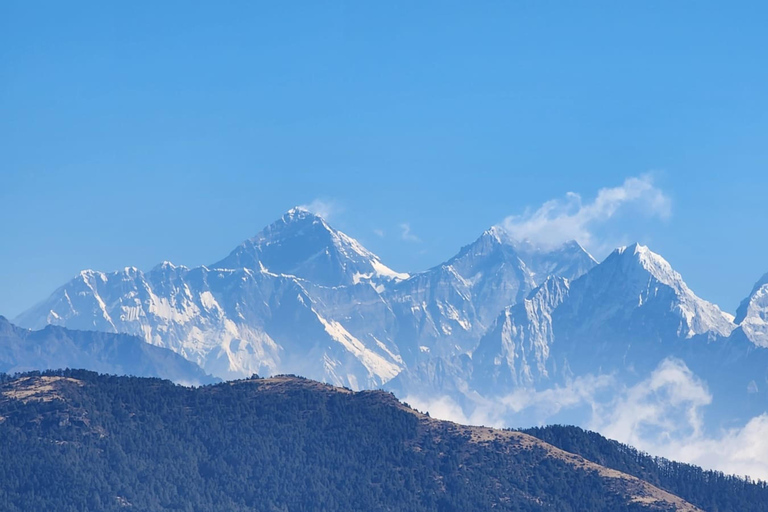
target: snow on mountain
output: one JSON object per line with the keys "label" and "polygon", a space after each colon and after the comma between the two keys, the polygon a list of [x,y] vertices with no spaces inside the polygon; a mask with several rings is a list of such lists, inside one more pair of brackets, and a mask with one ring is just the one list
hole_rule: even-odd
{"label": "snow on mountain", "polygon": [[[19,325],[39,329],[50,323],[68,328],[134,334],[153,345],[173,350],[219,378],[233,378],[289,372],[357,389],[385,386],[402,394],[447,394],[468,405],[479,396],[500,396],[516,388],[539,389],[562,384],[575,376],[627,369],[627,375],[646,370],[667,356],[685,357],[704,373],[721,371],[707,359],[728,360],[731,369],[747,361],[750,383],[759,381],[762,353],[751,352],[763,332],[768,284],[762,280],[740,309],[738,332],[751,333],[754,341],[726,341],[736,326],[732,317],[695,295],[664,258],[637,244],[614,251],[600,265],[575,241],[553,249],[514,239],[500,227],[492,227],[448,261],[421,273],[397,273],[352,238],[330,227],[323,218],[296,207],[216,263],[191,269],[165,262],[146,272],[131,267],[115,272],[83,271],[44,301],[17,318]],[[734,389],[747,388],[739,379]]]}
{"label": "snow on mountain", "polygon": [[288,211],[283,217],[266,228],[256,236],[244,242],[222,260],[210,266],[214,269],[228,269],[247,268],[257,270],[262,269],[273,273],[295,276],[323,286],[337,286],[355,284],[365,280],[375,283],[408,278],[408,274],[398,273],[384,265],[379,258],[349,236],[330,227],[323,218],[303,208],[297,207]]}
{"label": "snow on mountain", "polygon": [[[19,324],[36,329],[49,323],[75,329],[128,333],[140,336],[152,344],[171,349],[204,367],[207,371],[222,377],[251,373],[266,372],[276,366],[279,355],[278,347],[263,330],[262,326],[257,324],[241,331],[228,315],[220,302],[223,298],[219,293],[226,295],[235,290],[248,292],[260,288],[253,283],[262,276],[246,270],[210,272],[206,267],[191,269],[166,262],[145,273],[132,268],[110,273],[83,271],[71,281],[55,291],[51,298],[15,319]],[[258,364],[249,364],[252,354],[260,355]],[[263,301],[253,302],[254,306],[259,307]]]}
{"label": "snow on mountain", "polygon": [[635,244],[614,250],[599,266],[572,283],[570,297],[557,312],[561,322],[569,324],[568,335],[574,337],[600,332],[613,338],[632,339],[643,339],[647,342],[660,341],[671,337],[686,339],[701,335],[711,338],[728,336],[734,328],[733,317],[721,311],[717,306],[697,297],[665,259],[641,245]]}
{"label": "snow on mountain", "polygon": [[108,273],[86,270],[54,292],[50,298],[18,317],[17,323],[36,329],[50,323],[80,329],[136,334],[154,345],[172,349],[218,377],[231,378],[260,374],[295,373],[355,388],[374,387],[387,382],[411,364],[441,355],[449,358],[470,352],[503,308],[515,304],[552,274],[574,279],[596,264],[593,258],[574,241],[550,252],[510,238],[500,227],[491,228],[451,260],[428,271],[412,275],[395,272],[355,240],[332,227],[318,215],[296,207],[216,263],[192,269],[166,262],[145,273],[133,267]]}
{"label": "snow on mountain", "polygon": [[749,296],[740,304],[735,318],[735,322],[748,340],[760,347],[768,347],[768,272],[755,284]]}
{"label": "snow on mountain", "polygon": [[494,326],[483,337],[472,355],[472,388],[487,396],[518,387],[539,389],[563,383],[575,377],[591,374],[618,372],[625,377],[651,370],[668,356],[685,357],[707,372],[712,369],[697,354],[727,353],[731,361],[743,360],[743,347],[731,350],[725,341],[735,327],[731,316],[694,294],[668,262],[640,244],[617,249],[601,263],[574,281],[551,278],[524,301],[504,310]]}
{"label": "snow on mountain", "polygon": [[551,276],[563,277],[570,280],[576,279],[589,271],[598,264],[591,254],[574,239],[554,248],[540,246],[528,240],[516,240],[502,228],[498,226],[493,226],[490,231],[501,243],[512,246],[522,259],[527,262],[529,269],[534,273],[536,282],[541,283]]}
{"label": "snow on mountain", "polygon": [[543,250],[526,243],[513,240],[498,226],[485,231],[474,243],[462,248],[457,255],[440,265],[387,288],[383,295],[391,305],[399,321],[398,344],[407,362],[421,359],[425,353],[435,356],[447,356],[471,351],[481,336],[496,319],[503,308],[515,304],[524,298],[550,275],[572,279],[577,278],[597,263],[578,243],[570,242],[552,251]]}
{"label": "snow on mountain", "polygon": [[[242,244],[223,260],[209,267],[187,268],[166,262],[145,273],[134,268],[108,273],[86,270],[60,288],[46,301],[18,317],[17,321],[22,325],[38,329],[49,323],[73,328],[135,334],[152,344],[172,349],[215,375],[225,378],[247,377],[252,374],[297,373],[338,384],[359,388],[376,386],[396,375],[403,367],[396,350],[383,335],[381,340],[369,335],[349,312],[357,297],[386,320],[386,309],[373,285],[406,278],[382,265],[378,258],[348,236],[332,229],[319,217],[301,209],[293,209],[254,238]],[[344,326],[344,321],[359,331],[364,340],[359,339]]]}
{"label": "snow on mountain", "polygon": [[499,316],[495,323],[482,338],[472,356],[474,371],[471,378],[473,388],[482,394],[489,395],[518,387],[531,387],[548,377],[548,362],[550,351],[554,342],[554,332],[552,324],[552,314],[568,295],[570,283],[566,278],[550,277],[524,300],[513,306],[506,307]]}
{"label": "snow on mountain", "polygon": [[23,371],[68,368],[86,369],[104,373],[165,378],[184,385],[199,385],[215,383],[219,380],[206,374],[201,368],[172,351],[150,345],[138,337],[122,334],[72,330],[50,325],[36,331],[19,328],[0,315],[0,372],[11,373]]}
{"label": "snow on mountain", "polygon": [[[410,366],[385,386],[399,394],[424,403],[458,406],[466,417],[505,418],[512,423],[541,421],[534,402],[527,402],[525,397],[540,396],[555,401],[540,410],[561,411],[560,421],[586,421],[590,411],[569,412],[564,404],[604,400],[605,405],[615,398],[614,391],[638,384],[670,357],[689,368],[697,378],[703,379],[715,399],[708,409],[707,423],[712,429],[726,428],[735,421],[745,421],[764,412],[767,395],[768,351],[738,336],[731,316],[694,294],[668,262],[642,245],[619,248],[601,263],[573,281],[551,276],[517,304],[505,307],[469,354],[438,355]],[[762,281],[742,308],[743,326],[748,318],[759,318],[757,303],[765,296]],[[609,387],[596,387],[600,383],[611,382]]]}
{"label": "snow on mountain", "polygon": [[[436,355],[409,366],[385,387],[411,400],[445,410],[458,406],[465,417],[486,421],[506,421],[509,426],[542,421],[542,413],[551,421],[589,422],[591,407],[608,407],[622,391],[638,384],[671,358],[703,382],[713,398],[700,419],[702,427],[716,431],[747,422],[766,411],[768,363],[768,350],[746,339],[725,312],[696,296],[664,259],[639,244],[617,250],[596,267],[573,281],[551,276],[522,301],[505,308],[469,354]],[[740,325],[759,324],[765,282],[763,278],[740,310]]]}

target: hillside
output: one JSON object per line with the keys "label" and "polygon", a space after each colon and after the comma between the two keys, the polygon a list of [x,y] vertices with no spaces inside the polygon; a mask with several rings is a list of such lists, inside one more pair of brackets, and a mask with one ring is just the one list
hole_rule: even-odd
{"label": "hillside", "polygon": [[686,499],[706,510],[722,512],[738,512],[748,510],[752,512],[768,511],[768,485],[764,482],[754,482],[720,472],[704,470],[695,466],[649,455],[624,444],[606,438],[595,432],[588,431],[572,426],[555,425],[528,429],[522,431],[560,448],[579,455],[593,462],[635,476]]}
{"label": "hillside", "polygon": [[230,511],[488,511],[582,511],[701,510],[637,478],[587,461],[524,433],[465,426],[434,420],[397,401],[391,394],[379,391],[356,392],[290,376],[236,381],[199,388],[182,387],[159,379],[105,376],[83,371],[62,371],[2,378],[0,397],[0,509],[11,512],[32,510],[89,511],[137,510]]}

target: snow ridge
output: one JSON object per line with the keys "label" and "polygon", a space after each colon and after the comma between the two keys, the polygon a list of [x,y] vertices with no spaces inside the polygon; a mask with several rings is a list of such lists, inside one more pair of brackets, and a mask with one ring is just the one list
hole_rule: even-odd
{"label": "snow ridge", "polygon": [[766,273],[755,285],[747,298],[739,306],[735,320],[739,327],[746,336],[748,340],[760,347],[768,347],[768,273]]}
{"label": "snow ridge", "polygon": [[[664,258],[637,244],[617,250],[600,264],[575,240],[554,248],[541,248],[530,242],[514,240],[503,228],[493,226],[443,264],[415,274],[396,272],[351,237],[331,227],[323,218],[302,208],[293,208],[253,237],[240,244],[223,259],[208,266],[189,268],[166,261],[145,272],[132,267],[113,272],[83,271],[42,302],[17,318],[18,324],[38,329],[50,323],[76,329],[135,334],[149,343],[175,351],[213,375],[227,379],[289,372],[357,389],[383,386],[408,370],[410,382],[425,388],[451,379],[478,390],[538,385],[560,376],[564,359],[574,363],[585,343],[596,338],[620,347],[615,338],[635,343],[699,338],[718,339],[728,336],[735,327],[731,317],[695,295]],[[763,320],[760,294],[753,306],[747,305],[742,328],[757,333]]]}

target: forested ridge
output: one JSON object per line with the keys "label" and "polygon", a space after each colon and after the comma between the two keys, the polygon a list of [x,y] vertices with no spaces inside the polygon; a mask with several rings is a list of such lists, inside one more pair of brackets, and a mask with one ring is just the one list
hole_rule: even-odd
{"label": "forested ridge", "polygon": [[589,460],[601,465],[635,476],[672,493],[707,511],[714,512],[757,512],[768,511],[768,483],[703,469],[693,465],[673,461],[660,457],[655,457],[624,444],[606,438],[595,432],[588,431],[574,426],[553,425],[520,430],[566,451],[580,455]]}
{"label": "forested ridge", "polygon": [[436,421],[399,403],[392,394],[379,391],[354,392],[291,376],[238,381],[197,388],[182,387],[160,379],[107,376],[77,369],[1,377],[0,395],[0,511],[30,511],[278,511],[585,511],[698,510],[689,504],[642,481],[590,463],[525,434]]}

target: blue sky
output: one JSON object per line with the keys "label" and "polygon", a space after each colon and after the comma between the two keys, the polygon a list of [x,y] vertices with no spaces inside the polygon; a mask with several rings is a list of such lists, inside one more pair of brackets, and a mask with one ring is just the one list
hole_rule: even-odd
{"label": "blue sky", "polygon": [[[766,64],[768,8],[764,2],[488,2],[473,5],[457,2],[152,2],[110,3],[5,1],[0,4],[0,217],[3,221],[0,249],[0,313],[11,317],[44,297],[82,268],[109,270],[131,265],[146,269],[165,259],[190,266],[211,263],[296,204],[331,205],[331,223],[363,242],[393,268],[411,272],[445,260],[491,225],[515,215],[517,225],[535,219],[542,204],[554,205],[544,219],[589,219],[564,224],[587,236],[597,257],[616,244],[639,240],[667,258],[698,294],[732,311],[768,267],[768,68]],[[634,178],[646,187],[637,198],[618,202],[609,214],[594,205],[601,189],[625,191]]]}

